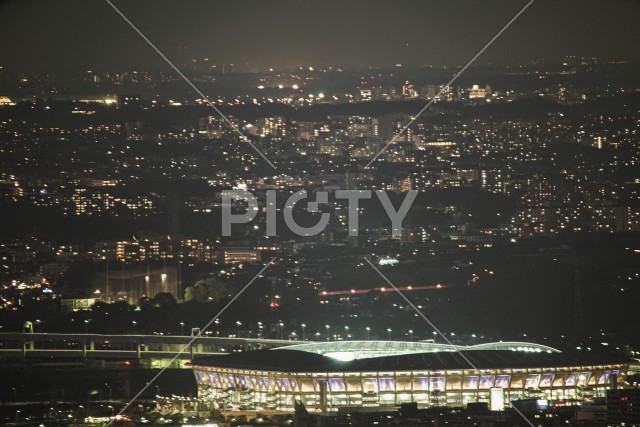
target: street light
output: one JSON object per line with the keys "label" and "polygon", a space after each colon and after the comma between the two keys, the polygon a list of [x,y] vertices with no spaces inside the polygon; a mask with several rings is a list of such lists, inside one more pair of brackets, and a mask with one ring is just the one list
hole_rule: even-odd
{"label": "street light", "polygon": [[38,332],[39,327],[41,322],[41,320],[37,320],[35,321],[36,325],[36,328],[34,332]]}
{"label": "street light", "polygon": [[434,337],[433,339],[434,343],[436,343],[437,333],[438,332],[434,331],[432,333]]}
{"label": "street light", "polygon": [[14,396],[14,401],[17,401],[17,389],[14,387],[12,387],[13,392]]}
{"label": "street light", "polygon": [[84,320],[85,326],[85,334],[88,334],[88,325],[91,320],[92,319],[86,319]]}
{"label": "street light", "polygon": [[305,331],[306,327],[306,324],[302,323],[301,325],[302,329],[302,340],[305,341],[306,339]]}
{"label": "street light", "polygon": [[388,339],[390,342],[391,338],[391,333],[392,329],[390,328],[387,329],[388,335]]}
{"label": "street light", "polygon": [[239,321],[236,321],[237,329],[237,338],[240,338],[240,328],[242,325],[243,324]]}
{"label": "street light", "polygon": [[134,319],[134,321],[132,321],[133,329],[133,333],[135,336],[136,332],[136,327],[137,323]]}
{"label": "street light", "polygon": [[256,324],[258,324],[259,334],[259,338],[263,338],[263,327],[264,327],[262,322],[260,321]]}
{"label": "street light", "polygon": [[410,341],[413,341],[413,330],[410,329],[408,332],[410,336]]}
{"label": "street light", "polygon": [[330,325],[326,324],[328,325],[325,325],[326,331],[326,335],[327,333],[326,337],[327,341],[330,341]]}
{"label": "street light", "polygon": [[284,339],[283,332],[284,323],[283,322],[279,322],[278,324],[280,328],[280,339],[282,340]]}
{"label": "street light", "polygon": [[348,341],[349,335],[349,326],[345,326],[344,329],[345,327],[346,337],[345,337]]}
{"label": "street light", "polygon": [[371,328],[369,327],[364,328],[366,329],[366,332],[367,340],[370,340],[370,334]]}
{"label": "street light", "polygon": [[155,385],[156,391],[156,396],[159,396],[160,394],[160,389],[159,385]]}
{"label": "street light", "polygon": [[180,322],[181,330],[181,336],[184,336],[184,328],[185,324],[184,322]]}

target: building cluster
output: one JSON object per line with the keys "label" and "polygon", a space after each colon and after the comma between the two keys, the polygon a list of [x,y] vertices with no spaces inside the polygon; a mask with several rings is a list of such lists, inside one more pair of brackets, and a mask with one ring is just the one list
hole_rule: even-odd
{"label": "building cluster", "polygon": [[[42,278],[61,287],[70,278],[69,267],[91,262],[92,278],[76,274],[81,285],[64,289],[69,298],[95,298],[98,289],[103,301],[125,300],[137,304],[140,297],[160,292],[183,299],[185,289],[203,276],[231,279],[242,273],[239,264],[253,265],[275,256],[279,259],[266,304],[279,306],[275,297],[306,290],[326,306],[351,305],[366,313],[369,300],[354,288],[379,289],[379,285],[353,286],[354,295],[329,294],[335,278],[330,270],[338,264],[360,265],[364,255],[384,266],[437,264],[420,284],[409,278],[402,286],[472,285],[492,276],[496,261],[472,264],[471,256],[511,250],[511,245],[528,238],[592,234],[617,236],[640,231],[640,152],[638,144],[640,113],[624,106],[628,95],[640,90],[633,82],[602,85],[580,84],[601,66],[625,68],[625,64],[600,64],[592,60],[569,59],[558,66],[531,65],[493,69],[446,89],[434,79],[421,79],[404,67],[350,71],[332,67],[249,73],[235,95],[211,100],[225,112],[231,125],[202,100],[186,95],[165,99],[148,93],[174,77],[144,72],[110,73],[90,71],[79,81],[96,90],[113,84],[117,90],[79,99],[9,97],[0,104],[0,202],[19,233],[3,241],[0,277],[7,283],[39,283]],[[347,234],[348,206],[331,195],[325,207],[332,217],[329,226],[317,236],[303,238],[289,234],[281,224],[276,237],[266,237],[264,208],[249,224],[236,226],[230,239],[220,237],[221,192],[227,188],[253,191],[264,207],[264,190],[279,190],[277,218],[288,195],[299,190],[387,190],[397,202],[411,189],[421,194],[405,219],[401,235],[392,235],[386,217],[362,202],[359,236]],[[197,60],[193,68],[197,82],[223,83],[237,70]],[[42,76],[21,75],[24,90],[43,80]],[[274,171],[245,141],[260,149],[278,167]],[[535,84],[505,83],[505,77],[527,79],[536,76]],[[438,100],[419,118],[413,116],[432,97]],[[342,89],[322,89],[329,79],[337,79]],[[636,280],[636,269],[624,273]],[[27,225],[36,218],[38,228]]]}

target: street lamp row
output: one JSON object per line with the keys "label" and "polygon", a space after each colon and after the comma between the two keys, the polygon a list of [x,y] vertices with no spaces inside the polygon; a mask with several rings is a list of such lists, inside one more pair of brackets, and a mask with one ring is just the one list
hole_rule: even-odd
{"label": "street lamp row", "polygon": [[[285,324],[281,321],[276,324],[279,326],[280,338],[284,340],[284,334],[283,329]],[[330,341],[331,336],[330,332],[332,327],[328,324],[325,325],[326,333],[326,340]],[[301,323],[302,331],[302,340],[306,342],[306,323]],[[259,337],[262,338],[264,326],[262,322],[257,322],[259,333]],[[240,338],[242,322],[236,320],[237,332],[237,337]],[[347,339],[351,338],[350,327],[345,325],[344,328]],[[370,340],[371,327],[365,327],[366,339]],[[85,333],[88,333],[88,326],[92,319],[84,319],[85,327]],[[181,336],[184,336],[184,332],[185,322],[179,322],[181,329]],[[137,321],[131,321],[133,329],[133,334],[136,334]],[[221,322],[217,319],[215,320],[216,330],[216,335],[219,335],[218,327]],[[391,340],[392,328],[387,328],[388,339]],[[413,341],[413,335],[414,331],[410,329],[408,333],[411,341]],[[434,330],[434,340],[437,334]],[[451,332],[452,337],[456,335]],[[35,322],[40,323],[40,320]]]}

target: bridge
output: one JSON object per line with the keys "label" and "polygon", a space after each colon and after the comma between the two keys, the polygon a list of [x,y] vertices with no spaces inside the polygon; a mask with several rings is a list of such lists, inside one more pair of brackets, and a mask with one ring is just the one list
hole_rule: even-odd
{"label": "bridge", "polygon": [[134,334],[120,335],[63,333],[0,332],[0,364],[13,365],[19,364],[36,367],[65,366],[69,367],[78,366],[107,367],[120,364],[136,364],[144,367],[155,368],[166,366],[175,356],[176,360],[171,367],[184,367],[184,362],[195,357],[277,347],[293,344],[290,340],[201,336],[197,337],[169,335],[138,335]]}

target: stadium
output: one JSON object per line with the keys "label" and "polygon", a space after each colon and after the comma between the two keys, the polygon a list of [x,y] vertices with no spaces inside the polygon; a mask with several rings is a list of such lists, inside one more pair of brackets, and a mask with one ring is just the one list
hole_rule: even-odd
{"label": "stadium", "polygon": [[392,407],[407,402],[416,402],[421,407],[443,406],[460,407],[473,402],[487,402],[492,410],[500,410],[511,405],[512,400],[535,399],[542,404],[565,405],[587,402],[606,395],[606,390],[623,382],[629,366],[628,360],[620,356],[600,355],[587,352],[569,354],[544,345],[520,342],[503,342],[466,346],[420,342],[378,341],[335,341],[331,342],[309,342],[266,350],[260,350],[205,357],[191,361],[198,386],[199,398],[209,401],[221,410],[235,409],[292,412],[296,401],[302,401],[309,411],[334,412],[342,408],[376,408]]}

